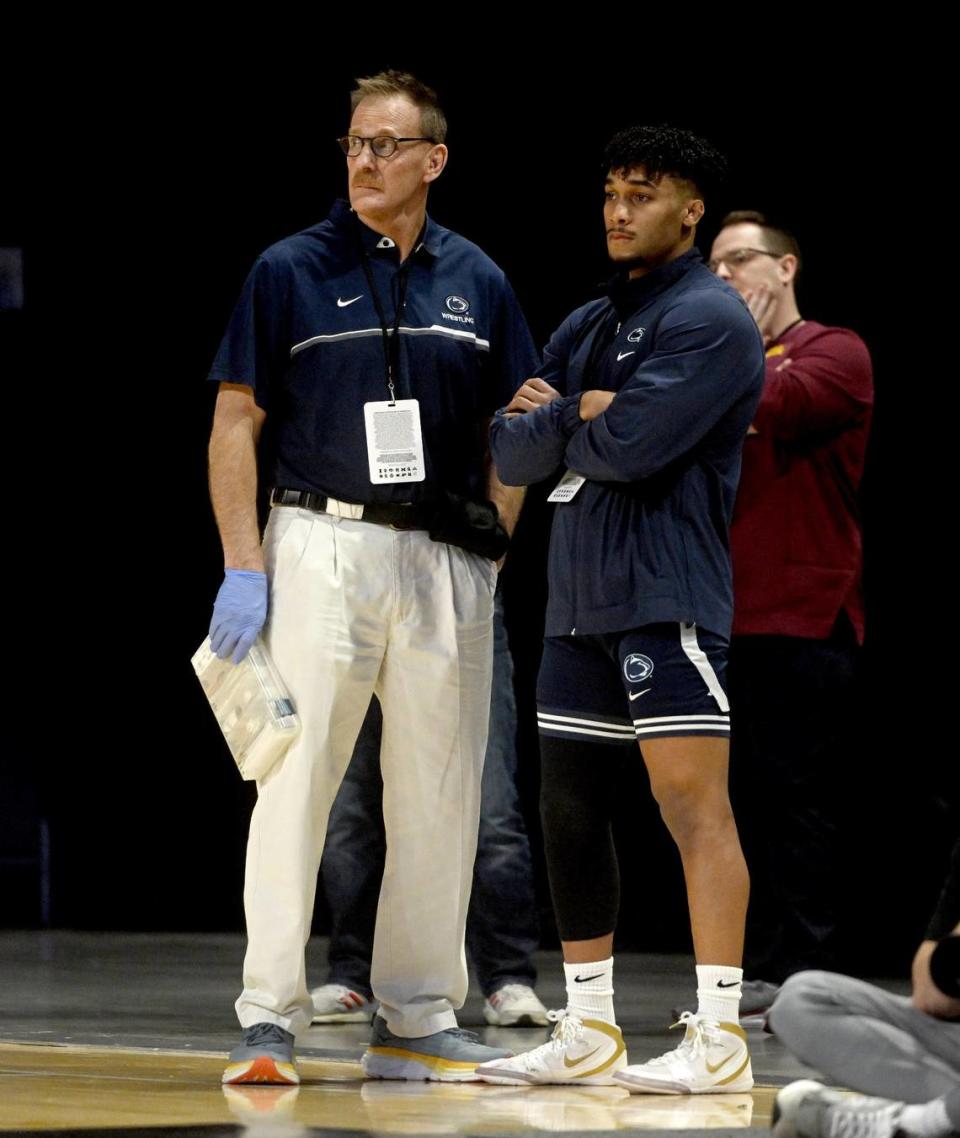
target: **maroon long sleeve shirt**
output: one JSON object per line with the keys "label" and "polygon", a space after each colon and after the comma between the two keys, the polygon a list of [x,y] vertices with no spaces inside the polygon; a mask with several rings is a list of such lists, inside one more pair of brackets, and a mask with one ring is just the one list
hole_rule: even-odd
{"label": "maroon long sleeve shirt", "polygon": [[757,431],[745,440],[741,478],[731,532],[731,547],[734,575],[734,634],[774,634],[817,639],[828,637],[841,610],[846,611],[861,643],[864,629],[861,577],[862,547],[857,492],[862,474],[873,401],[872,365],[866,346],[854,332],[806,321],[794,326],[767,348],[764,390],[753,422]]}

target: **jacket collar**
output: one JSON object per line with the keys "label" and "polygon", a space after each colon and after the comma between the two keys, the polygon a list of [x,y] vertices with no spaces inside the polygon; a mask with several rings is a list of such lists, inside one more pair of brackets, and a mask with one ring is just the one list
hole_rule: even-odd
{"label": "jacket collar", "polygon": [[695,246],[678,258],[638,278],[630,279],[625,271],[619,273],[605,285],[604,290],[622,318],[627,316],[672,286],[703,260],[699,250]]}

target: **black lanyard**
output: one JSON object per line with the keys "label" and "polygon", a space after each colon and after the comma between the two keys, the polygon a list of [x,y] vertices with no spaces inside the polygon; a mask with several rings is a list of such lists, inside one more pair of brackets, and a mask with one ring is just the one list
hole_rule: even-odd
{"label": "black lanyard", "polygon": [[785,335],[795,327],[805,322],[803,317],[799,317],[783,329],[779,333],[769,346],[772,347],[781,343]]}
{"label": "black lanyard", "polygon": [[407,287],[409,261],[401,266],[397,272],[398,288],[394,323],[392,329],[388,326],[384,308],[376,286],[369,256],[361,241],[361,261],[368,283],[380,323],[384,352],[387,387],[390,395],[390,404],[395,406],[396,400],[394,377],[399,371],[399,329],[405,303]]}

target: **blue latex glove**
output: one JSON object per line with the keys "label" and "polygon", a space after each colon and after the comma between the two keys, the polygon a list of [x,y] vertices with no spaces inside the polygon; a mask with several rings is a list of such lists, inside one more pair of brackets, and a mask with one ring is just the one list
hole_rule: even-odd
{"label": "blue latex glove", "polygon": [[220,659],[226,659],[232,654],[233,663],[237,664],[245,657],[266,620],[268,596],[267,577],[261,572],[228,568],[216,598],[209,633],[212,649]]}

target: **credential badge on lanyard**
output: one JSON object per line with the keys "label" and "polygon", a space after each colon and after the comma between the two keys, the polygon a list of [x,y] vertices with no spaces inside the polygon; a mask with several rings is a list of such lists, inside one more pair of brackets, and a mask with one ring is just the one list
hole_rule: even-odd
{"label": "credential badge on lanyard", "polygon": [[579,475],[572,471],[567,470],[557,485],[546,500],[551,503],[568,503],[574,498],[586,481],[585,477]]}
{"label": "credential badge on lanyard", "polygon": [[425,467],[418,399],[402,399],[394,401],[370,402],[364,404],[364,413],[370,482],[374,484],[416,482],[425,481]]}
{"label": "credential badge on lanyard", "polygon": [[418,399],[397,399],[394,381],[399,355],[400,322],[405,304],[408,269],[403,265],[398,272],[399,287],[393,327],[388,327],[385,313],[367,255],[361,244],[361,260],[380,322],[384,352],[386,384],[390,395],[390,400],[364,403],[364,415],[369,475],[372,485],[425,481],[425,461]]}

